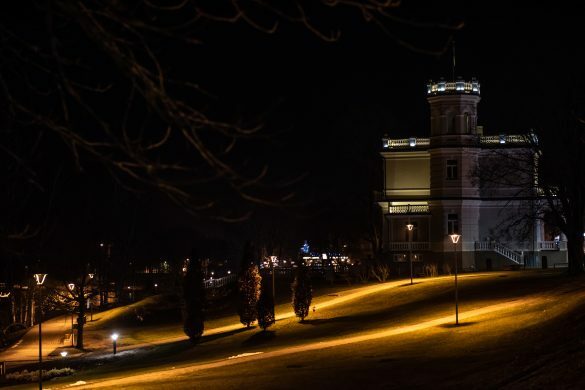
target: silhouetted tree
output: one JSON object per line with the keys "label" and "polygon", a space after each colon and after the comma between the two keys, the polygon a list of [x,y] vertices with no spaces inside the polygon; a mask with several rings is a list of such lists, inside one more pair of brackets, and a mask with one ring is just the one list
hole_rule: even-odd
{"label": "silhouetted tree", "polygon": [[86,316],[88,305],[91,301],[98,291],[93,284],[93,280],[94,274],[89,272],[89,264],[83,263],[72,279],[64,280],[61,287],[53,287],[45,297],[45,305],[48,309],[59,310],[64,310],[71,313],[77,315],[76,323],[77,327],[76,348],[80,349],[84,349],[84,327],[87,320]]}
{"label": "silhouetted tree", "polygon": [[272,286],[267,282],[268,278],[263,278],[261,285],[261,290],[260,297],[258,303],[258,323],[261,328],[265,330],[275,322],[274,305],[274,298],[272,292]]}
{"label": "silhouetted tree", "polygon": [[252,264],[241,273],[238,283],[239,297],[239,314],[241,323],[248,327],[257,319],[258,315],[257,307],[260,296],[261,278],[257,266]]}
{"label": "silhouetted tree", "polygon": [[296,316],[300,318],[302,322],[308,315],[312,299],[312,289],[309,272],[304,265],[300,265],[297,270],[294,281],[292,285],[292,303]]}
{"label": "silhouetted tree", "polygon": [[203,333],[204,327],[205,290],[203,285],[204,279],[201,264],[201,259],[193,253],[188,265],[186,274],[184,279],[183,294],[185,302],[185,312],[184,331],[192,343],[196,343]]}

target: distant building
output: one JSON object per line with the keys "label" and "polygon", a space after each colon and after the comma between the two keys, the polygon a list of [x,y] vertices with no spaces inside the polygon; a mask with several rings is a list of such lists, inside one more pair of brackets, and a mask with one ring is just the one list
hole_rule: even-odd
{"label": "distant building", "polygon": [[478,173],[480,168],[490,168],[502,154],[526,153],[528,144],[526,136],[504,135],[484,136],[482,127],[478,126],[477,106],[481,99],[479,82],[473,78],[471,81],[431,82],[427,85],[427,99],[430,105],[430,138],[383,139],[384,180],[382,193],[378,202],[383,214],[383,244],[385,253],[396,263],[408,262],[411,255],[417,272],[421,272],[424,265],[435,264],[444,271],[452,270],[455,248],[448,235],[453,233],[462,234],[456,247],[460,267],[469,270],[497,269],[512,266],[549,267],[567,263],[565,236],[554,237],[552,231],[539,220],[525,221],[529,229],[528,234],[512,229],[505,230],[506,220],[522,219],[531,214],[532,195],[536,189],[517,188],[513,185],[486,187]]}

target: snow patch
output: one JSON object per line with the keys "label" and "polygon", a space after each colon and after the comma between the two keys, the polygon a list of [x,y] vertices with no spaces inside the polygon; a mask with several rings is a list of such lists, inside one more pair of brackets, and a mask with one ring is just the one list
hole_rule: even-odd
{"label": "snow patch", "polygon": [[249,353],[244,353],[228,357],[227,359],[234,359],[239,358],[256,355],[258,354],[262,354],[264,352],[253,352]]}
{"label": "snow patch", "polygon": [[80,380],[76,382],[68,385],[66,385],[66,387],[70,387],[79,386],[87,384],[87,382]]}

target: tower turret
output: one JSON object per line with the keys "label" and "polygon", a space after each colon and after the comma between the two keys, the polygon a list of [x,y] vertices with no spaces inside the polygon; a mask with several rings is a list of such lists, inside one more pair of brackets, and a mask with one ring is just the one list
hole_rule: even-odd
{"label": "tower turret", "polygon": [[449,82],[442,80],[436,82],[430,81],[427,85],[427,99],[430,105],[431,127],[431,137],[450,135],[477,135],[477,105],[481,99],[480,96],[480,83],[474,78],[470,81],[465,81],[460,78],[458,80]]}

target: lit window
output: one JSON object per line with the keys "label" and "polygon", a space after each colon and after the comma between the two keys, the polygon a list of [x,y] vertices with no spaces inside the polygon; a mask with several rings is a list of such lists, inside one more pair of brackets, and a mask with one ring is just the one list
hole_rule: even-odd
{"label": "lit window", "polygon": [[458,215],[456,214],[448,214],[447,221],[447,226],[448,234],[459,234],[459,230]]}
{"label": "lit window", "polygon": [[446,177],[448,180],[452,180],[457,179],[458,175],[458,161],[456,160],[447,160],[446,165]]}

